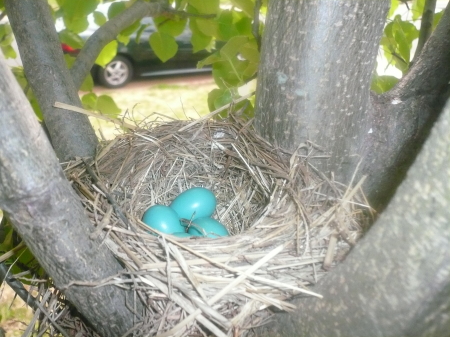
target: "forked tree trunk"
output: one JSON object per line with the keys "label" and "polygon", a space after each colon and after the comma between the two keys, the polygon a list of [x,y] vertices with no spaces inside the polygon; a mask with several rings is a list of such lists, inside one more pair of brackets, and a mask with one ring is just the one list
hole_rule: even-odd
{"label": "forked tree trunk", "polygon": [[408,73],[392,91],[380,96],[371,95],[370,86],[380,39],[390,1],[386,0],[369,1],[365,0],[282,0],[270,1],[259,73],[256,104],[256,125],[260,134],[280,147],[294,150],[301,144],[310,143],[313,151],[308,154],[309,161],[322,172],[335,177],[340,182],[348,184],[360,160],[359,175],[368,175],[364,188],[373,206],[380,211],[385,207],[417,154],[444,105],[449,93],[450,71],[448,64],[450,57],[450,6],[446,10],[436,30],[427,43],[417,61]]}
{"label": "forked tree trunk", "polygon": [[268,15],[263,39],[260,70],[258,80],[256,107],[256,126],[260,134],[268,140],[283,148],[294,150],[301,144],[308,141],[317,146],[310,160],[321,172],[334,172],[336,180],[348,183],[360,158],[359,148],[370,128],[370,120],[373,110],[370,99],[370,85],[380,40],[391,0],[368,1],[364,0],[283,0],[269,2]]}
{"label": "forked tree trunk", "polygon": [[[74,285],[67,287],[72,281],[92,283],[99,281],[116,274],[123,269],[106,246],[101,244],[101,238],[91,239],[89,235],[92,228],[78,197],[65,177],[52,148],[25,96],[2,58],[0,58],[0,190],[0,207],[8,218],[41,265],[51,277],[56,287],[62,290],[67,299],[80,311],[102,336],[120,336],[134,325],[134,315],[131,308],[136,305],[132,292],[111,285],[99,287]],[[137,312],[141,311],[142,306],[137,303]]]}
{"label": "forked tree trunk", "polygon": [[67,110],[54,108],[53,104],[57,101],[81,107],[81,102],[78,96],[78,88],[75,87],[63,57],[63,54],[57,33],[51,15],[49,6],[46,0],[5,0],[6,11],[17,41],[26,76],[31,89],[36,97],[42,112],[55,152],[62,162],[76,157],[89,157],[94,155],[98,143],[97,138],[87,116]]}
{"label": "forked tree trunk", "polygon": [[323,295],[323,299],[310,298],[293,301],[297,308],[295,313],[276,315],[263,331],[258,332],[258,336],[344,336],[348,337],[377,336],[442,337],[450,335],[450,179],[450,101],[429,138],[388,207],[364,238],[358,244],[342,264],[330,272],[313,290]]}

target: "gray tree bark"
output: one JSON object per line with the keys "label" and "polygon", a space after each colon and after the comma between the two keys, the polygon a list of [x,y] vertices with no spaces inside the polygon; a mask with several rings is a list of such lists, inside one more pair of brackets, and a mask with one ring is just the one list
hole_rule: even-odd
{"label": "gray tree bark", "polygon": [[450,336],[450,167],[450,107],[449,103],[419,155],[387,208],[365,237],[358,244],[342,264],[330,272],[313,290],[323,295],[324,299],[309,298],[293,301],[297,308],[295,313],[276,315],[273,321],[264,332],[260,331],[257,335],[278,336],[344,336],[348,337],[405,336],[432,336],[441,337]]}
{"label": "gray tree bark", "polygon": [[326,0],[284,0],[269,2],[268,18],[263,39],[263,49],[258,81],[255,124],[261,135],[281,147],[294,150],[302,143],[311,142],[315,150],[309,157],[310,162],[322,172],[335,175],[336,180],[349,184],[358,162],[362,161],[359,174],[368,176],[363,189],[374,207],[380,211],[386,205],[414,159],[443,107],[448,96],[450,73],[448,62],[450,55],[450,7],[446,11],[438,27],[425,46],[419,58],[410,71],[391,92],[380,96],[370,95],[370,84],[381,35],[390,1],[342,0],[330,2]]}
{"label": "gray tree bark", "polygon": [[450,55],[450,8],[448,5],[438,26],[426,43],[421,53],[408,73],[391,91],[379,96],[373,96],[375,111],[372,120],[373,133],[367,136],[361,150],[364,161],[361,171],[371,177],[365,186],[376,206],[386,204],[405,175],[427,137],[433,125],[443,108],[450,92],[450,68],[448,62]]}
{"label": "gray tree bark", "polygon": [[310,141],[325,150],[318,154],[330,156],[325,160],[321,158],[311,161],[323,172],[333,171],[339,181],[348,182],[359,160],[358,153],[359,144],[363,141],[363,135],[371,130],[368,120],[372,110],[370,99],[370,84],[380,40],[390,3],[389,0],[370,1],[364,0],[340,0],[331,2],[326,0],[284,0],[269,2],[268,15],[262,43],[261,62],[258,78],[255,124],[260,134],[270,141],[283,148],[294,150],[302,143]]}
{"label": "gray tree bark", "polygon": [[103,48],[110,42],[115,39],[120,32],[127,27],[146,16],[156,16],[165,11],[171,10],[161,3],[150,3],[142,0],[138,0],[127,9],[104,24],[91,35],[77,57],[73,67],[69,70],[76,88],[79,88],[88,74],[94,64],[95,60]]}
{"label": "gray tree bark", "polygon": [[[135,305],[132,292],[113,286],[104,286],[96,288],[87,286],[74,286],[66,287],[71,281],[96,282],[117,273],[123,269],[105,245],[100,245],[100,239],[94,240],[90,239],[91,225],[77,196],[66,179],[52,148],[37,120],[32,109],[2,57],[0,63],[0,142],[0,206],[26,244],[42,266],[51,277],[56,287],[63,290],[64,295],[95,328],[103,336],[120,336],[133,326],[135,317],[129,308]],[[143,307],[137,303],[137,312]]]}
{"label": "gray tree bark", "polygon": [[59,159],[65,161],[76,156],[83,157],[94,156],[98,140],[87,116],[74,112],[53,107],[56,100],[61,102],[81,107],[81,103],[78,94],[78,89],[74,85],[64,60],[63,54],[50,12],[47,1],[43,0],[5,0],[5,6],[19,49],[28,82],[36,97],[43,114],[45,123],[49,132],[54,149]]}

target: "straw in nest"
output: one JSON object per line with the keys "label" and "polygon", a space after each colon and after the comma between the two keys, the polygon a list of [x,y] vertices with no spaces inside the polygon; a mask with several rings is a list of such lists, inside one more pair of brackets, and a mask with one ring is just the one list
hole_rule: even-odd
{"label": "straw in nest", "polygon": [[[315,148],[305,143],[293,154],[275,148],[257,136],[250,124],[238,120],[219,122],[202,119],[193,123],[181,122],[158,123],[121,136],[104,146],[88,170],[82,161],[68,163],[66,172],[86,209],[95,228],[93,235],[100,236],[112,251],[127,267],[126,275],[104,281],[132,287],[146,303],[146,318],[133,329],[133,336],[186,336],[196,334],[222,336],[248,336],[252,327],[266,323],[270,317],[272,307],[289,312],[296,309],[288,300],[296,296],[321,296],[308,288],[319,280],[333,264],[342,260],[361,235],[364,228],[370,220],[364,210],[368,209],[359,183],[352,189],[326,179],[307,162],[314,154]],[[177,238],[173,236],[156,234],[140,220],[145,210],[153,204],[168,205],[180,192],[195,186],[205,187],[213,191],[219,201],[214,217],[227,227],[232,236],[218,239],[198,238]],[[47,308],[48,324],[63,330],[75,330],[76,325],[87,334],[88,329],[62,305]],[[100,180],[92,184],[93,174]],[[95,336],[91,330],[88,335]]]}

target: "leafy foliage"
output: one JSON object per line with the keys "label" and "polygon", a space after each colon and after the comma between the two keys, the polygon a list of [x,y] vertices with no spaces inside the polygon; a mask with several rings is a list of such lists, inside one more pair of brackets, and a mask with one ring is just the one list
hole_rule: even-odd
{"label": "leafy foliage", "polygon": [[[425,0],[413,0],[412,5],[408,7],[406,11],[399,11],[399,5],[404,1],[395,0],[391,0],[391,8],[388,15],[388,22],[385,27],[383,36],[381,40],[381,50],[389,65],[393,66],[397,69],[401,71],[403,75],[409,70],[413,56],[414,56],[415,44],[419,36],[419,31],[418,29],[424,8]],[[375,92],[380,93],[390,90],[398,81],[399,79],[393,76],[381,76],[375,73],[372,82],[372,88]],[[434,30],[442,15],[442,11],[434,16],[433,28]]]}

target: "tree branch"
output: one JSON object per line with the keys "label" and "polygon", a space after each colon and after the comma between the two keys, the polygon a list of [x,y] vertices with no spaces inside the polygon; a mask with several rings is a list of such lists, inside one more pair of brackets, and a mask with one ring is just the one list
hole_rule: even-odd
{"label": "tree branch", "polygon": [[[39,263],[51,277],[56,287],[60,287],[74,280],[87,281],[103,279],[124,269],[106,246],[101,244],[100,238],[91,239],[90,234],[93,230],[79,199],[67,180],[55,155],[26,98],[7,65],[0,59],[0,121],[0,207]],[[76,286],[63,290],[63,294],[94,327],[103,336],[120,336],[133,327],[136,315],[126,307],[126,302],[133,297],[133,291],[109,285],[96,288]],[[141,303],[137,302],[137,313],[143,310]]]}
{"label": "tree branch", "polygon": [[395,186],[399,185],[427,137],[432,126],[439,115],[448,97],[450,77],[450,69],[447,64],[450,57],[450,6],[448,6],[444,13],[438,26],[425,45],[416,62],[407,73],[391,91],[379,96],[373,96],[374,114],[370,127],[372,132],[366,135],[361,151],[365,158],[362,167],[362,171],[369,175],[365,185],[365,190],[373,207],[379,210],[386,206],[395,191]]}
{"label": "tree branch", "polygon": [[49,6],[46,0],[25,0],[21,1],[5,0],[5,6],[19,49],[27,80],[36,97],[44,117],[45,123],[49,131],[54,149],[59,159],[63,161],[76,157],[89,157],[95,154],[98,141],[94,131],[87,117],[71,111],[53,108],[54,101],[58,101],[81,107],[81,102],[66,65],[61,48],[59,40],[50,11]]}
{"label": "tree branch", "polygon": [[415,53],[412,63],[413,65],[419,56],[426,42],[430,36],[432,32],[434,13],[436,8],[436,4],[437,0],[426,0],[424,6],[421,22],[417,47]]}
{"label": "tree branch", "polygon": [[146,16],[156,16],[168,10],[168,8],[160,3],[148,2],[142,0],[138,0],[130,7],[118,15],[108,21],[94,32],[94,34],[88,39],[78,55],[70,71],[74,83],[76,88],[80,88],[85,78],[94,64],[95,60],[101,51],[110,41],[114,40],[121,31],[135,22]]}
{"label": "tree branch", "polygon": [[258,336],[428,336],[448,336],[450,320],[450,266],[449,262],[450,228],[447,221],[450,217],[450,173],[448,166],[450,155],[450,103],[434,128],[430,137],[389,206],[366,235],[350,253],[345,261],[323,278],[313,290],[323,295],[324,299],[306,298],[293,301],[297,308],[295,313],[276,314],[272,324],[267,325],[265,334],[257,332]]}
{"label": "tree branch", "polygon": [[3,263],[0,263],[0,286],[4,279],[6,282],[25,303],[35,310],[37,310],[38,306],[35,299],[24,287],[22,283],[10,276],[8,276],[9,272],[9,268]]}

